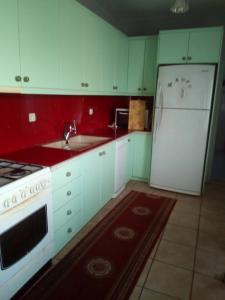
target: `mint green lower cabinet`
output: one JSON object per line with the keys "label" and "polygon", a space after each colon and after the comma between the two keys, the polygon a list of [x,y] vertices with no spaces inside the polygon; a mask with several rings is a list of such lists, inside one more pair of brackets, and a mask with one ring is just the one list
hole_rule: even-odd
{"label": "mint green lower cabinet", "polygon": [[83,160],[84,183],[84,195],[82,211],[82,224],[84,224],[88,222],[96,213],[100,208],[100,182],[99,159],[99,152],[100,151],[96,150],[86,154]]}
{"label": "mint green lower cabinet", "polygon": [[112,197],[114,186],[114,181],[115,161],[115,143],[111,143],[107,145],[99,152],[104,154],[100,157],[100,186],[101,198],[100,196],[101,201],[101,205],[103,205]]}
{"label": "mint green lower cabinet", "polygon": [[83,192],[83,180],[81,159],[73,159],[65,162],[61,164],[57,165],[52,168],[52,175],[53,197],[53,218],[54,240],[54,250],[56,254],[61,250],[80,229],[82,224],[81,221],[82,212]]}
{"label": "mint green lower cabinet", "polygon": [[97,148],[96,150],[86,154],[84,158],[84,195],[82,211],[83,211],[83,216],[82,223],[84,224],[88,222],[112,196],[114,185],[114,176],[115,154],[115,142],[104,145],[106,146]]}
{"label": "mint green lower cabinet", "polygon": [[150,172],[151,155],[152,139],[152,134],[143,132],[138,132],[134,134],[133,135],[132,139],[133,153],[131,153],[131,154],[133,158],[132,171],[132,179],[134,179],[148,181]]}
{"label": "mint green lower cabinet", "polygon": [[133,161],[134,145],[134,134],[130,134],[128,137],[128,143],[127,160],[126,177],[126,182],[127,182],[132,179],[133,165]]}

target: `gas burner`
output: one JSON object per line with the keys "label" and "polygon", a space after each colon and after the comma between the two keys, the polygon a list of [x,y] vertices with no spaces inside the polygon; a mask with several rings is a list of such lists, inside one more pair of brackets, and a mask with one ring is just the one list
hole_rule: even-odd
{"label": "gas burner", "polygon": [[17,162],[13,161],[3,160],[0,159],[0,186],[3,186],[16,180],[22,178],[31,174],[37,171],[42,169],[44,167],[37,165],[29,164]]}
{"label": "gas burner", "polygon": [[5,177],[13,179],[17,179],[23,177],[32,173],[30,170],[20,169],[13,169],[15,170],[11,171],[6,175],[5,176]]}

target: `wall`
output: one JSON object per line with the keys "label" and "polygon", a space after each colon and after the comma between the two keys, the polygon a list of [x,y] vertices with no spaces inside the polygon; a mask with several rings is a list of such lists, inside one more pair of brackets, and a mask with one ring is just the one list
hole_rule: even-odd
{"label": "wall", "polygon": [[[78,133],[84,133],[95,129],[107,127],[107,125],[112,124],[114,116],[114,109],[117,107],[128,107],[129,97],[113,96],[70,96],[36,95],[1,94],[0,95],[0,154],[6,153],[39,144],[62,138],[64,126],[65,122],[71,121],[75,118],[77,122]],[[38,120],[34,123],[28,123],[28,112],[35,112]],[[88,115],[88,108],[93,108],[95,113],[91,116]]]}

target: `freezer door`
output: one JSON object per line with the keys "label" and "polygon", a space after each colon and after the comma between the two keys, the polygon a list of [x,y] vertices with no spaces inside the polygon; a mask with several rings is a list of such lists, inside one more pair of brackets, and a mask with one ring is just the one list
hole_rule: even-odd
{"label": "freezer door", "polygon": [[201,189],[203,174],[208,129],[209,119],[209,111],[169,109],[156,109],[155,114],[153,140],[152,159],[150,179],[150,185],[164,189],[176,191],[183,193],[198,195],[201,193]]}
{"label": "freezer door", "polygon": [[172,65],[168,66],[160,66],[159,69],[156,98],[156,108],[162,107],[167,108],[192,109],[210,109],[211,105],[213,90],[215,70],[215,65]]}

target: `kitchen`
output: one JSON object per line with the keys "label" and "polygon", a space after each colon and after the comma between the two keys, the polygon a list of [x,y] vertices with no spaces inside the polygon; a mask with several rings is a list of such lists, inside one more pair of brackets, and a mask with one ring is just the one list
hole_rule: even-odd
{"label": "kitchen", "polygon": [[[153,101],[155,83],[156,79],[156,37],[144,38],[131,38],[129,43],[135,50],[128,52],[128,41],[124,35],[79,5],[73,10],[74,1],[67,1],[63,4],[58,1],[46,1],[40,4],[35,1],[25,1],[9,1],[1,4],[1,36],[5,37],[7,47],[0,47],[0,60],[4,74],[0,77],[1,92],[1,126],[2,130],[1,155],[9,159],[22,160],[31,164],[42,164],[50,162],[47,166],[52,166],[66,159],[72,160],[68,151],[59,158],[54,155],[55,151],[51,150],[46,158],[44,147],[39,150],[33,146],[45,144],[62,138],[65,122],[76,120],[78,134],[108,135],[108,131],[113,132],[108,126],[114,122],[114,111],[116,107],[128,108],[130,96],[142,97],[151,96],[149,101]],[[127,178],[148,180],[150,166],[146,166],[146,158],[149,153],[145,148],[146,144],[150,146],[149,134],[145,132],[131,135],[131,144],[133,143],[135,167]],[[75,158],[81,166],[77,169],[86,169],[85,183],[94,186],[98,186],[98,177],[88,176],[88,166],[94,162],[95,153],[84,161],[79,161],[79,156]],[[151,72],[142,78],[145,53],[144,52],[146,44],[151,50],[150,57]],[[86,222],[99,209],[101,204],[96,202],[84,215]],[[101,190],[102,204],[108,200],[112,185],[106,190]],[[79,181],[81,176],[80,171],[71,177],[68,184],[73,181],[75,186],[80,186]],[[85,191],[85,199],[89,199],[95,193],[97,200],[99,196],[99,190]],[[61,183],[55,179],[57,183],[52,192],[58,193],[67,183]],[[142,53],[141,60],[132,65],[137,49]],[[216,129],[216,121],[212,125],[211,132],[213,141],[213,133]],[[115,54],[117,50],[121,50],[119,61]],[[95,162],[95,168],[99,169],[101,161]],[[115,48],[114,40],[118,41],[119,47]],[[128,68],[128,92],[126,86]],[[105,170],[101,167],[100,178]],[[218,86],[222,79],[222,75],[218,79]],[[109,161],[109,166],[113,166],[113,160]],[[221,22],[209,25],[223,25]],[[145,77],[149,79],[146,87]],[[68,168],[65,160],[63,167]],[[205,58],[197,62],[206,62]],[[98,29],[101,33],[99,41]],[[55,172],[61,172],[56,167]],[[79,207],[75,210],[79,214]],[[219,62],[218,57],[216,61],[209,62]],[[57,246],[61,249],[62,244]],[[5,26],[11,21],[9,26]],[[220,92],[218,87],[218,96]]]}

